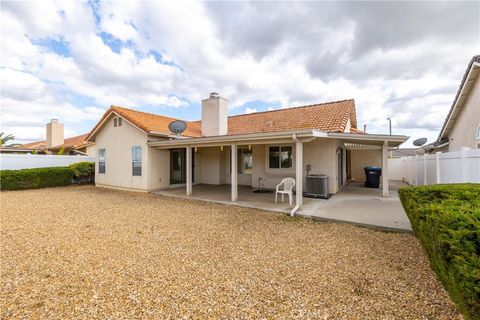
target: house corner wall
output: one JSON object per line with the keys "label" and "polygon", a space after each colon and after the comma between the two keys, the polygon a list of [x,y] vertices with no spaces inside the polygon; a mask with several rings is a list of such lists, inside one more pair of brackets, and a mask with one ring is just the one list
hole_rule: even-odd
{"label": "house corner wall", "polygon": [[476,80],[465,104],[454,124],[449,136],[450,142],[447,151],[458,151],[465,147],[472,149],[478,149],[478,143],[476,139],[476,135],[478,128],[480,125],[480,75]]}
{"label": "house corner wall", "polygon": [[[96,153],[95,176],[95,184],[100,186],[139,191],[148,191],[149,187],[149,166],[150,162],[149,153],[149,148],[147,144],[147,135],[124,120],[123,125],[119,127],[113,127],[113,116],[110,116],[98,132],[95,139]],[[132,146],[142,146],[142,176],[136,176],[132,175]],[[106,169],[104,174],[98,173],[98,149],[105,148],[105,155]]]}

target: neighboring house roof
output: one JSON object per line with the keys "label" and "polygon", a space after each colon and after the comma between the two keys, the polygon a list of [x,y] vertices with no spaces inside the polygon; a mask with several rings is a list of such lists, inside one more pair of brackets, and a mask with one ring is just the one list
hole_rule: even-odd
{"label": "neighboring house roof", "polygon": [[413,156],[423,154],[425,153],[425,150],[422,148],[398,148],[400,149],[395,149],[391,151],[391,156],[394,157],[400,157]]}
{"label": "neighboring house roof", "polygon": [[443,139],[448,138],[450,131],[453,127],[455,121],[462,109],[475,82],[477,77],[480,72],[480,55],[475,55],[471,59],[465,72],[458,90],[457,91],[455,98],[448,114],[443,125],[438,137],[437,142],[441,141]]}
{"label": "neighboring house roof", "polygon": [[[50,150],[58,150],[63,147],[65,148],[63,149],[71,149],[69,148],[76,149],[81,148],[91,144],[93,144],[84,140],[88,135],[89,134],[84,134],[82,135],[76,136],[68,138],[64,140],[64,144],[56,146],[51,147]],[[45,141],[39,141],[35,142],[29,143],[21,145],[21,148],[28,149],[47,149],[47,142]]]}
{"label": "neighboring house roof", "polygon": [[[351,126],[354,128],[353,133],[362,132],[356,128],[356,117],[355,104],[353,99],[304,106],[287,108],[276,110],[232,116],[228,117],[228,135],[235,135],[253,133],[280,131],[299,129],[316,129],[327,132],[345,132],[346,127],[349,120],[351,121]],[[148,134],[159,134],[172,135],[168,127],[169,123],[177,119],[129,109],[117,106],[111,106],[92,130],[87,140],[91,138],[106,119],[113,113],[118,114]],[[186,121],[187,127],[182,136],[187,137],[202,137],[201,130],[201,121]]]}

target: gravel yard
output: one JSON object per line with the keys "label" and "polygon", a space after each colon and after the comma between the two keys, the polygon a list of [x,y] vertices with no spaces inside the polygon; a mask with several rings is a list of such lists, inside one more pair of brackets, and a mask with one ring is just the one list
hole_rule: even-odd
{"label": "gravel yard", "polygon": [[188,318],[310,318],[333,319],[461,319],[450,300],[430,269],[428,261],[415,237],[409,234],[387,233],[348,225],[289,218],[275,213],[150,195],[100,189],[88,185],[1,193],[1,318],[110,319]]}

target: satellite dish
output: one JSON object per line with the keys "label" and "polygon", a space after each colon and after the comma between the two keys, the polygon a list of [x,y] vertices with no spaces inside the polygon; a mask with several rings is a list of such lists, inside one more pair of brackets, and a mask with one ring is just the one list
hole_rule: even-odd
{"label": "satellite dish", "polygon": [[419,147],[423,146],[427,141],[427,138],[419,138],[420,139],[416,139],[414,142],[413,140],[413,145]]}
{"label": "satellite dish", "polygon": [[172,121],[169,125],[169,130],[173,133],[177,135],[177,137],[178,139],[178,135],[179,135],[184,132],[186,128],[186,124],[184,121],[180,120],[174,120],[176,121]]}

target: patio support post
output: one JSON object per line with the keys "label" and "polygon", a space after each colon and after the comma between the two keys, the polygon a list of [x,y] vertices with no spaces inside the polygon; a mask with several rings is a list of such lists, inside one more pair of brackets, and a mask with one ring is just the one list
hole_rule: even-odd
{"label": "patio support post", "polygon": [[295,159],[296,165],[296,186],[295,184],[296,192],[296,204],[297,210],[300,209],[303,203],[303,142],[302,142],[298,140],[296,142],[296,155]]}
{"label": "patio support post", "polygon": [[192,194],[192,147],[187,145],[186,150],[186,195],[189,196]]}
{"label": "patio support post", "polygon": [[238,197],[237,173],[237,146],[234,142],[231,146],[231,201],[233,202],[237,201]]}
{"label": "patio support post", "polygon": [[389,197],[389,188],[388,167],[388,143],[389,142],[385,141],[382,147],[382,172],[381,177],[382,175],[382,180],[383,196],[385,197]]}

